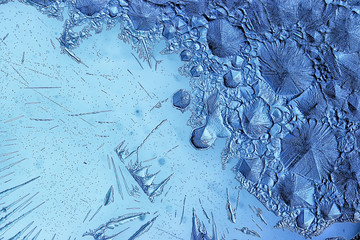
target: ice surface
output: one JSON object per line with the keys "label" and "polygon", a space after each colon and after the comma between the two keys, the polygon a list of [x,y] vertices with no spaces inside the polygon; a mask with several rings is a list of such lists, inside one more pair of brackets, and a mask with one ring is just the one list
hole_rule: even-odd
{"label": "ice surface", "polygon": [[297,218],[297,222],[298,226],[305,229],[309,227],[311,225],[315,218],[313,213],[308,209],[302,209],[301,212]]}
{"label": "ice surface", "polygon": [[303,92],[306,88],[310,86],[314,80],[314,70],[310,60],[301,49],[297,47],[295,42],[287,41],[288,42],[275,43],[270,45],[266,44],[262,45],[260,49],[260,70],[265,80],[276,93],[282,95],[296,95]]}
{"label": "ice surface", "polygon": [[130,7],[129,13],[128,13],[131,20],[135,29],[144,31],[149,30],[154,26],[158,18],[160,13],[159,9],[152,4],[146,1],[140,0],[133,0],[128,2]]}
{"label": "ice surface", "polygon": [[281,142],[281,148],[280,159],[288,170],[302,175],[314,180],[320,181],[323,178],[328,178],[329,173],[333,172],[333,167],[338,156],[337,143],[334,135],[328,126],[322,124],[315,120],[310,120],[284,137]]}
{"label": "ice surface", "polygon": [[[342,235],[349,238],[357,232],[358,225],[329,225],[339,222],[359,222],[359,158],[359,5],[356,1],[270,0],[211,1],[175,0],[55,1],[22,1],[2,5],[0,46],[1,55],[1,126],[0,179],[4,188],[0,190],[1,206],[0,238],[81,239],[83,235],[97,239],[232,239],[240,236],[288,239],[311,237],[321,239]],[[122,224],[134,211],[140,214],[126,227]],[[294,232],[273,230],[274,225]],[[205,229],[213,229],[211,236]]]}
{"label": "ice surface", "polygon": [[280,180],[275,191],[285,203],[293,207],[310,207],[314,205],[315,201],[314,197],[315,189],[313,183],[309,180],[305,178],[300,175],[294,174],[287,174],[284,178]]}
{"label": "ice surface", "polygon": [[181,110],[184,110],[189,106],[190,102],[190,95],[186,90],[182,89],[180,90],[178,90],[175,94],[174,92],[173,99],[173,103],[174,107],[175,107]]}
{"label": "ice surface", "polygon": [[242,85],[244,85],[244,78],[241,72],[239,71],[230,70],[229,72],[224,75],[224,85],[227,87],[231,88],[235,88],[241,84]]}
{"label": "ice surface", "polygon": [[76,8],[82,13],[86,15],[91,16],[99,12],[104,8],[107,3],[107,1],[101,0],[77,0],[75,4]]}
{"label": "ice surface", "polygon": [[254,100],[247,105],[243,105],[241,111],[242,111],[241,116],[241,120],[244,132],[251,138],[257,139],[268,133],[269,130],[273,124],[272,120],[269,113],[270,108],[267,104],[263,99],[259,98]]}
{"label": "ice surface", "polygon": [[232,26],[227,20],[223,19],[214,20],[209,22],[209,25],[207,35],[207,39],[208,45],[210,49],[213,54],[219,57],[226,57],[236,55],[236,54],[244,44],[245,39],[245,35],[243,29],[238,27]]}

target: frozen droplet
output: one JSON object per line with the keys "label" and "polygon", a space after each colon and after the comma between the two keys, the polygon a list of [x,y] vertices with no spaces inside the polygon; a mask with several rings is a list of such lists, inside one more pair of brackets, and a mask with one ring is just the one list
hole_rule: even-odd
{"label": "frozen droplet", "polygon": [[192,55],[193,55],[191,51],[187,50],[183,50],[180,55],[182,61],[190,61],[192,57]]}
{"label": "frozen droplet", "polygon": [[229,88],[235,88],[241,84],[241,85],[245,85],[245,80],[241,71],[230,70],[230,71],[225,74],[224,77],[224,85]]}
{"label": "frozen droplet", "polygon": [[189,106],[191,97],[190,96],[189,92],[183,89],[181,89],[174,93],[172,100],[173,98],[173,106],[183,111],[184,110]]}

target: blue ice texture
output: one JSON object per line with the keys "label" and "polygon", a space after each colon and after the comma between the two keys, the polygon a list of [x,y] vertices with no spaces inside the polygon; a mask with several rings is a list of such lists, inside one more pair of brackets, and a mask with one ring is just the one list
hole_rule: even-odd
{"label": "blue ice texture", "polygon": [[[360,223],[360,6],[359,1],[331,0],[116,0],[20,0],[52,18],[65,21],[57,42],[60,46],[60,51],[76,62],[87,67],[86,62],[74,53],[94,33],[101,33],[104,27],[108,29],[117,29],[119,39],[131,45],[136,52],[133,56],[142,69],[147,65],[157,68],[161,62],[154,57],[155,48],[160,41],[166,42],[161,52],[165,55],[178,54],[183,65],[178,70],[181,76],[187,77],[190,87],[185,86],[168,96],[174,108],[184,113],[189,112],[189,120],[181,126],[171,126],[181,129],[187,124],[193,129],[188,134],[188,144],[197,150],[212,149],[217,141],[224,143],[220,161],[223,169],[231,168],[239,189],[245,189],[257,199],[262,206],[281,218],[274,228],[285,228],[307,238],[318,236],[333,223],[346,222]],[[85,216],[92,219],[105,207],[120,204],[126,193],[135,201],[143,192],[151,202],[166,196],[177,170],[172,168],[172,174],[162,175],[156,168],[139,157],[139,152],[150,136],[165,124],[165,120],[153,128],[137,148],[128,147],[122,139],[114,143],[116,156],[108,158],[109,168],[113,168],[116,180],[112,185],[102,186],[104,197],[103,202],[96,212]],[[41,230],[32,227],[33,222],[18,228],[14,236],[6,237],[6,231],[41,207],[42,203],[29,206],[33,193],[11,201],[5,197],[26,186],[37,183],[37,176],[29,180],[0,189],[0,199],[6,199],[0,214],[0,239],[41,239]],[[225,230],[218,234],[217,219],[202,206],[190,206],[193,210],[191,216],[184,216],[187,200],[187,195],[177,197],[183,208],[175,212],[175,216],[181,216],[180,225],[186,218],[191,219],[192,229],[187,229],[193,240],[204,240],[229,239]],[[95,240],[120,239],[129,222],[143,221],[150,211],[117,215],[93,229],[84,232],[83,236],[91,237]],[[262,228],[253,229],[246,226],[236,226],[236,211],[240,200],[235,204],[228,194],[225,200],[229,218],[228,227],[237,230],[239,238],[257,238],[270,239],[270,236],[261,236]],[[146,234],[154,227],[161,216],[155,212],[132,232],[127,239],[147,239]],[[158,239],[184,239],[162,229]],[[0,166],[0,174],[5,177],[18,162]],[[255,210],[249,205],[257,218],[266,223],[260,210]],[[166,168],[166,154],[158,161],[162,168]],[[157,103],[153,109],[161,108],[166,100]],[[207,220],[210,225],[211,231],[207,231],[205,224]],[[339,236],[330,239],[340,239],[343,233],[338,231]],[[121,188],[120,182],[125,183],[125,189]],[[5,44],[7,35],[0,42]],[[82,118],[81,113],[72,117]],[[179,162],[189,160],[180,157]],[[138,74],[127,69],[133,76]],[[4,123],[17,120],[12,118]],[[155,97],[146,92],[150,98]]]}

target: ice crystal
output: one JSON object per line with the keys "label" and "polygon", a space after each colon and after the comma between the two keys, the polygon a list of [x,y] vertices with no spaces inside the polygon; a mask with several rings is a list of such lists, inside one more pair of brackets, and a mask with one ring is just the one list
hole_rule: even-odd
{"label": "ice crystal", "polygon": [[292,41],[290,42],[283,42],[271,44],[262,44],[260,48],[260,53],[259,57],[261,62],[260,71],[264,79],[277,94],[282,95],[295,95],[301,93],[313,83],[315,79],[314,76],[314,70],[311,61],[301,49]]}

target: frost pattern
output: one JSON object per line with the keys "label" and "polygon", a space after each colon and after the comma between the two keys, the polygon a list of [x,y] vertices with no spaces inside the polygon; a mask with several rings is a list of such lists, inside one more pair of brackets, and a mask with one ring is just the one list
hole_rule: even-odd
{"label": "frost pattern", "polygon": [[[219,0],[215,1],[175,0],[127,0],[115,1],[89,0],[63,1],[23,0],[49,16],[62,19],[63,9],[67,6],[68,14],[59,41],[63,52],[79,63],[84,63],[72,51],[93,33],[99,33],[105,28],[119,27],[119,39],[131,44],[138,54],[139,60],[156,67],[157,62],[152,55],[153,46],[163,39],[166,43],[163,54],[178,53],[184,64],[178,71],[190,79],[190,90],[180,90],[173,95],[173,106],[182,111],[192,111],[188,124],[193,128],[189,141],[197,149],[206,149],[212,146],[218,137],[227,139],[222,156],[222,163],[225,168],[231,159],[235,159],[233,170],[240,185],[254,195],[269,210],[283,217],[276,227],[289,228],[306,237],[318,235],[333,222],[351,221],[358,222],[360,209],[359,196],[359,155],[360,149],[359,88],[360,6],[358,1],[324,0],[293,1],[289,0]],[[154,175],[138,161],[128,163],[127,168],[140,187],[151,199],[162,192],[166,179],[156,184],[152,182]],[[216,239],[216,233],[210,238],[194,212],[193,217],[193,239]],[[105,238],[103,226],[95,231]],[[141,229],[147,230],[151,225],[151,221]],[[252,233],[249,229],[243,228],[238,231]],[[124,157],[120,150],[119,157]]]}

